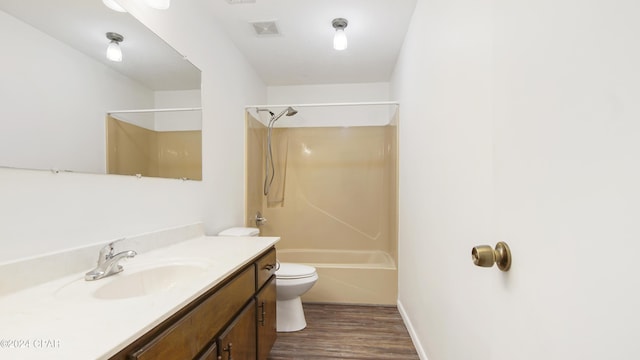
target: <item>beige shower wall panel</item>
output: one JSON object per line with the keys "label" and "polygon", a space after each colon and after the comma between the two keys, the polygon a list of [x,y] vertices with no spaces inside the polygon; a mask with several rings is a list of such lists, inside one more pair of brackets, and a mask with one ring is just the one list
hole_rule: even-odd
{"label": "beige shower wall panel", "polygon": [[246,204],[246,217],[245,226],[256,227],[255,216],[257,211],[262,211],[264,195],[263,194],[263,170],[265,153],[264,150],[266,135],[266,127],[261,123],[257,119],[247,112],[246,119],[246,174],[245,178],[246,184],[246,194],[245,198]]}
{"label": "beige shower wall panel", "polygon": [[[264,215],[270,220],[263,228],[263,234],[281,236],[280,248],[348,249],[363,250],[375,249],[395,253],[395,240],[390,238],[391,227],[396,215],[391,213],[390,201],[395,201],[395,195],[390,192],[392,181],[389,172],[389,131],[388,127],[353,127],[349,128],[301,128],[287,129],[289,145],[289,154],[285,192],[285,207],[264,208]],[[274,142],[279,140],[274,136]]]}
{"label": "beige shower wall panel", "polygon": [[132,175],[139,174],[143,176],[173,178],[186,178],[196,180],[202,180],[202,160],[201,131],[184,131],[158,132],[141,127],[107,116],[107,170],[108,174]]}
{"label": "beige shower wall panel", "polygon": [[172,131],[168,132],[156,132],[157,142],[156,146],[157,166],[157,176],[167,178],[186,178],[194,180],[202,180],[202,142],[201,131]]}
{"label": "beige shower wall panel", "polygon": [[397,264],[398,260],[398,178],[399,174],[398,163],[398,124],[399,113],[397,109],[392,119],[391,125],[386,127],[385,130],[387,149],[387,160],[386,164],[387,168],[386,172],[387,176],[386,182],[387,194],[387,204],[389,211],[388,225],[389,243],[389,253]]}
{"label": "beige shower wall panel", "polygon": [[153,131],[124,122],[109,116],[107,118],[107,173],[111,174],[130,175],[140,174],[144,176],[156,176],[157,163],[155,159],[155,154],[152,150],[155,144],[155,135]]}

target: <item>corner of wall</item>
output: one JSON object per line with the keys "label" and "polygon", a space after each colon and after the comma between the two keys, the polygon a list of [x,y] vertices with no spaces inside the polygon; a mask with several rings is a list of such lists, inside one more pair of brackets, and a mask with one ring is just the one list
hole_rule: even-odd
{"label": "corner of wall", "polygon": [[421,360],[429,360],[424,349],[409,317],[400,299],[397,299],[397,307],[403,321],[408,331],[415,348]]}

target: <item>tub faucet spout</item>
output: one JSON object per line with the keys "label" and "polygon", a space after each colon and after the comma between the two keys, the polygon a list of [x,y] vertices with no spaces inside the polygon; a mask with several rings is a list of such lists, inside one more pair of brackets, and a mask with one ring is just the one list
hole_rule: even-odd
{"label": "tub faucet spout", "polygon": [[96,268],[90,271],[85,274],[85,280],[88,281],[98,280],[123,271],[123,267],[118,264],[121,259],[128,258],[132,258],[138,254],[132,250],[121,252],[117,254],[113,254],[115,241],[107,245],[100,250],[99,256]]}

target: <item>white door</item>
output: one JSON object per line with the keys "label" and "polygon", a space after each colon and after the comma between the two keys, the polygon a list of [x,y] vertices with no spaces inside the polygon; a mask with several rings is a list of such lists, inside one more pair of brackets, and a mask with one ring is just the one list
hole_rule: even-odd
{"label": "white door", "polygon": [[496,241],[507,241],[513,253],[513,268],[509,273],[495,274],[493,303],[492,360],[638,359],[640,355],[640,273],[636,260],[640,251],[640,47],[639,3],[635,1],[528,1],[498,1],[494,15],[494,172]]}

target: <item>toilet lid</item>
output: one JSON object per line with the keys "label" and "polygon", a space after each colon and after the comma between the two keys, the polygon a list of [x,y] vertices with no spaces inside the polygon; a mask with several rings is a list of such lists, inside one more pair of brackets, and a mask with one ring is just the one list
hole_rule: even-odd
{"label": "toilet lid", "polygon": [[217,235],[220,236],[230,236],[234,237],[251,236],[258,236],[260,232],[259,229],[255,228],[245,227],[234,227],[222,231]]}
{"label": "toilet lid", "polygon": [[306,265],[293,263],[280,263],[280,267],[276,272],[276,277],[281,279],[290,278],[301,278],[313,276],[316,272],[316,269],[314,267]]}

